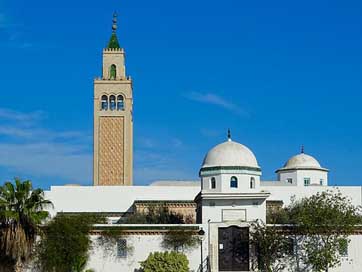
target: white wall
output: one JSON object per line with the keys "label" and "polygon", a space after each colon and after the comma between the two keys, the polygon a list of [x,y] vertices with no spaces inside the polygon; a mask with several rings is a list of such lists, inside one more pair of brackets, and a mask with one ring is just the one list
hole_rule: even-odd
{"label": "white wall", "polygon": [[195,197],[200,191],[200,187],[188,186],[175,186],[171,187],[157,186],[52,186],[50,191],[45,191],[45,195],[54,205],[54,210],[50,210],[53,217],[57,212],[96,212],[121,213],[129,211],[130,208],[135,200],[189,200],[193,201]]}
{"label": "white wall", "polygon": [[[243,193],[251,191],[259,191],[260,187],[260,176],[248,174],[218,174],[220,175],[202,177],[202,192],[211,192],[232,193]],[[238,188],[230,188],[230,181],[232,177],[236,177],[238,180]],[[216,189],[211,189],[210,185],[212,176],[216,179]],[[255,181],[255,189],[250,191],[250,181],[253,177]]]}
{"label": "white wall", "polygon": [[[93,248],[90,253],[88,267],[93,269],[97,272],[113,272],[117,271],[128,272],[136,272],[140,267],[140,262],[146,260],[149,254],[156,251],[161,252],[166,250],[162,246],[163,235],[158,234],[156,235],[141,234],[137,235],[130,235],[121,238],[127,240],[127,244],[130,248],[126,258],[118,258],[116,244],[109,248],[111,249],[106,249],[97,242],[99,235],[92,235],[92,242]],[[189,267],[191,271],[197,271],[200,263],[200,247],[198,246],[190,250],[184,252],[188,259],[190,264]],[[205,244],[204,248],[205,256],[207,248]]]}
{"label": "white wall", "polygon": [[353,205],[357,206],[362,204],[362,186],[339,186],[335,187],[329,186],[304,186],[300,187],[298,186],[261,186],[262,189],[271,193],[270,197],[266,200],[282,200],[285,205],[289,205],[291,201],[291,197],[294,196],[298,199],[298,198],[309,197],[319,192],[330,190],[336,192],[339,190],[343,195],[349,197],[351,200]]}
{"label": "white wall", "polygon": [[320,180],[323,179],[323,185],[328,185],[328,172],[324,171],[316,170],[296,170],[292,171],[285,171],[278,173],[278,178],[281,182],[286,183],[288,178],[292,178],[293,180],[293,184],[299,186],[304,186],[304,178],[310,178],[310,184],[313,185],[320,185]]}
{"label": "white wall", "polygon": [[225,199],[221,200],[202,200],[202,221],[205,225],[210,219],[210,222],[223,222],[222,214],[223,210],[246,210],[246,221],[253,221],[257,219],[261,219],[265,221],[266,212],[265,201],[258,199],[253,200],[247,199],[241,200],[243,199],[230,200]]}

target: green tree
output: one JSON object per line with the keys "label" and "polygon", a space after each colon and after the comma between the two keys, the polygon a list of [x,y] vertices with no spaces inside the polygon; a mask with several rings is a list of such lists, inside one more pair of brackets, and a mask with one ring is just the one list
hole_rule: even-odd
{"label": "green tree", "polygon": [[6,181],[0,189],[0,259],[6,259],[10,264],[13,263],[15,271],[21,271],[22,267],[29,259],[33,252],[33,247],[35,243],[36,236],[40,233],[39,225],[49,216],[48,212],[44,210],[47,206],[52,205],[50,201],[45,199],[43,190],[39,189],[33,189],[31,181],[25,181],[15,178],[14,183]]}
{"label": "green tree", "polygon": [[168,211],[170,210],[165,206],[157,206],[153,207],[150,207],[147,212],[135,213],[125,218],[122,218],[119,222],[119,223],[130,224],[183,224],[185,223],[182,215],[172,212]]}
{"label": "green tree", "polygon": [[141,268],[143,272],[156,272],[154,271],[161,272],[189,272],[189,262],[187,258],[183,253],[173,252],[159,252],[151,253],[145,262],[141,262]]}
{"label": "green tree", "polygon": [[83,267],[84,267],[88,258],[88,252],[91,246],[91,241],[89,235],[92,226],[96,221],[95,217],[93,216],[78,214],[80,215],[58,215],[45,227],[44,234],[37,248],[38,253],[36,262],[39,270],[46,272],[65,272],[74,271],[78,272]]}
{"label": "green tree", "polygon": [[287,261],[291,252],[291,244],[290,240],[277,226],[273,225],[267,225],[262,222],[258,221],[253,223],[251,227],[251,244],[255,250],[256,262],[257,263],[253,265],[260,271],[267,272],[273,272],[282,271],[285,269]]}
{"label": "green tree", "polygon": [[94,272],[94,270],[90,269],[86,269],[87,263],[87,258],[83,256],[84,257],[82,257],[75,261],[75,263],[73,267],[72,272]]}
{"label": "green tree", "polygon": [[163,236],[163,240],[162,245],[167,249],[171,249],[177,251],[181,250],[182,251],[196,247],[200,242],[200,238],[191,231],[183,230],[171,230],[173,231],[169,231]]}
{"label": "green tree", "polygon": [[325,191],[297,201],[292,201],[291,205],[287,208],[291,222],[295,227],[295,234],[298,239],[298,249],[297,271],[300,266],[300,261],[310,267],[315,271],[326,271],[340,264],[340,251],[346,248],[349,241],[348,236],[352,234],[355,228],[360,222],[360,207],[356,207],[352,204],[350,199],[344,196],[339,192]]}

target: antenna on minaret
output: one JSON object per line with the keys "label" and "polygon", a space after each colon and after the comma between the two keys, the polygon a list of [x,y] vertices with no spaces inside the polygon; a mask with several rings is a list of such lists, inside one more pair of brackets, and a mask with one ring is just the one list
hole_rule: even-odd
{"label": "antenna on minaret", "polygon": [[227,138],[228,136],[228,141],[231,141],[231,131],[229,127],[228,132]]}
{"label": "antenna on minaret", "polygon": [[303,149],[305,149],[303,144],[301,147],[301,153],[304,154],[305,152],[305,150]]}
{"label": "antenna on minaret", "polygon": [[112,32],[115,33],[117,29],[117,17],[118,15],[115,11],[113,14],[113,18],[112,23],[113,21],[112,28]]}

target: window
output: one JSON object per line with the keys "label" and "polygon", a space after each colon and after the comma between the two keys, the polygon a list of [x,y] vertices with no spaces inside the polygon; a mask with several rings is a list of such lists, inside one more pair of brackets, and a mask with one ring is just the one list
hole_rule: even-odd
{"label": "window", "polygon": [[110,79],[112,80],[116,79],[116,65],[112,64],[110,68]]}
{"label": "window", "polygon": [[255,189],[255,178],[253,177],[251,177],[250,182],[250,187],[251,189]]}
{"label": "window", "polygon": [[230,183],[230,187],[233,188],[238,188],[238,180],[234,175],[232,178],[231,176]]}
{"label": "window", "polygon": [[116,109],[116,99],[114,95],[111,95],[110,98],[110,110],[112,110],[112,111]]}
{"label": "window", "polygon": [[293,183],[293,179],[292,178],[288,178],[286,179],[287,183],[292,184]]}
{"label": "window", "polygon": [[117,257],[122,258],[126,258],[127,256],[127,240],[125,239],[118,239],[117,244]]}
{"label": "window", "polygon": [[287,241],[288,251],[288,255],[290,256],[294,256],[297,252],[297,240],[294,238],[289,237]]}
{"label": "window", "polygon": [[117,110],[120,111],[124,110],[124,99],[122,95],[118,95],[117,100]]}
{"label": "window", "polygon": [[324,184],[324,180],[322,179],[320,179],[320,185],[323,185]]}
{"label": "window", "polygon": [[210,183],[210,185],[211,189],[215,189],[216,187],[216,179],[213,177],[212,176]]}
{"label": "window", "polygon": [[105,95],[104,94],[101,98],[101,110],[108,110],[108,97]]}
{"label": "window", "polygon": [[309,186],[310,184],[310,178],[304,178],[304,186]]}
{"label": "window", "polygon": [[344,239],[340,241],[339,246],[339,253],[341,257],[348,257],[348,241]]}

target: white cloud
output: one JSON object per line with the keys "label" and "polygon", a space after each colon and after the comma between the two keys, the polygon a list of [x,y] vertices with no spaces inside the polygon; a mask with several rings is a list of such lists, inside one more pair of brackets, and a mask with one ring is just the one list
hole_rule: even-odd
{"label": "white cloud", "polygon": [[44,112],[42,111],[37,111],[26,113],[4,108],[0,108],[0,119],[13,121],[26,122],[30,122],[32,123],[38,121],[45,118],[46,116]]}
{"label": "white cloud", "polygon": [[206,93],[192,92],[184,96],[187,98],[187,99],[198,102],[217,106],[225,109],[237,114],[242,115],[246,115],[247,113],[239,106],[230,101],[229,101],[222,97],[218,95],[211,93]]}
{"label": "white cloud", "polygon": [[70,144],[42,143],[33,143],[29,144],[0,144],[0,165],[26,175],[33,176],[60,178],[64,180],[69,180],[69,183],[78,182],[91,181],[92,165],[92,155],[83,150],[78,146]]}
{"label": "white cloud", "polygon": [[46,116],[44,112],[38,111],[28,113],[5,109],[0,109],[0,136],[2,140],[0,144],[0,167],[22,176],[35,176],[39,178],[58,179],[69,181],[69,183],[78,182],[88,182],[90,185],[92,178],[92,162],[91,141],[92,137],[89,133],[81,131],[56,131],[42,127],[40,121]]}
{"label": "white cloud", "polygon": [[190,180],[196,177],[193,175],[182,166],[182,164],[177,157],[177,155],[171,152],[165,153],[158,152],[144,151],[136,150],[135,155],[135,161],[134,178],[137,183],[142,184],[147,184],[153,181],[158,180]]}

